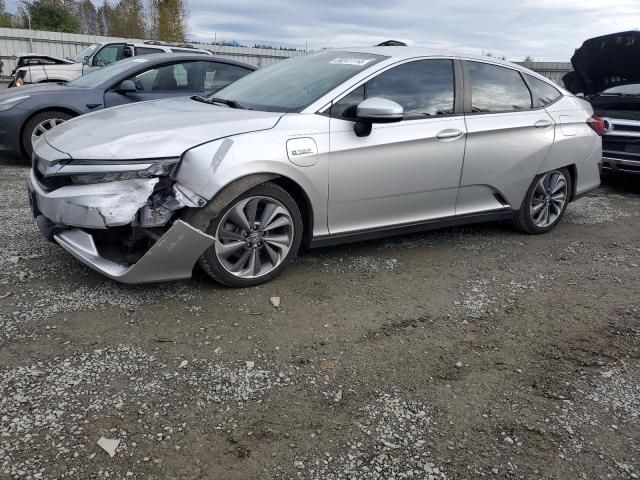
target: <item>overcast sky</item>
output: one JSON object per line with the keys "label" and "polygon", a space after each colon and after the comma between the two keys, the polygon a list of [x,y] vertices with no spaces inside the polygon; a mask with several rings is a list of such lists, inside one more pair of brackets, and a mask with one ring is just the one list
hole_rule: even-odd
{"label": "overcast sky", "polygon": [[604,34],[640,28],[640,0],[365,0],[323,0],[319,1],[303,0],[191,0],[190,37],[199,40],[213,40],[215,33],[218,39],[283,44],[304,48],[306,41],[311,48],[371,45],[387,39],[397,39],[416,45],[478,53],[484,50],[518,61],[529,55],[540,61],[568,61],[574,51],[585,39]]}
{"label": "overcast sky", "polygon": [[[256,42],[304,48],[307,41],[310,49],[370,45],[389,39],[402,40],[410,44],[473,53],[491,52],[517,62],[529,54],[539,61],[568,61],[576,48],[587,38],[620,31],[640,28],[640,0],[365,0],[187,0],[190,6],[189,40],[213,41],[215,34],[218,40],[235,40],[249,45]],[[7,0],[7,6],[15,8],[19,0]],[[97,5],[103,0],[94,0]]]}

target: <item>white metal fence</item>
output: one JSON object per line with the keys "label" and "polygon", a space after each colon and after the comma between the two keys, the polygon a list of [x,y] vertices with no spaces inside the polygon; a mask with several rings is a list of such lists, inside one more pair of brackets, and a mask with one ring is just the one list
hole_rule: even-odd
{"label": "white metal fence", "polygon": [[[143,40],[100,36],[41,31],[33,31],[22,29],[16,29],[0,28],[0,59],[4,64],[2,75],[6,76],[12,71],[15,65],[15,57],[20,54],[30,52],[44,54],[62,58],[74,56],[87,46],[94,43],[106,41],[132,41],[143,42]],[[197,44],[193,46],[210,50],[218,55],[262,67],[292,56],[299,55],[304,52],[286,50],[223,46],[210,44]]]}

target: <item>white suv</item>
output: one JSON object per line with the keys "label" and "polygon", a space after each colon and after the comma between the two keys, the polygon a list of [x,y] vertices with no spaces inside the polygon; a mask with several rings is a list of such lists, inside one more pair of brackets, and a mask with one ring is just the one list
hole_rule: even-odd
{"label": "white suv", "polygon": [[91,71],[128,57],[160,53],[176,53],[214,55],[210,51],[196,48],[190,45],[171,46],[152,41],[140,43],[116,42],[105,42],[92,44],[70,59],[62,59],[50,56],[30,53],[18,56],[16,68],[12,74],[14,78],[8,87],[18,87],[29,84],[42,83],[54,83],[70,81]]}

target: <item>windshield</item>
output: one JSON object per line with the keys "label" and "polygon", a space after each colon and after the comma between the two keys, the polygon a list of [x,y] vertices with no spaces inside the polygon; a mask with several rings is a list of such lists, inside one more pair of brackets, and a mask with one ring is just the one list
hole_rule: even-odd
{"label": "windshield", "polygon": [[84,49],[74,57],[71,60],[76,63],[83,63],[86,56],[91,56],[96,50],[100,45],[101,44],[92,44]]}
{"label": "windshield", "polygon": [[369,54],[337,51],[329,51],[295,57],[272,65],[252,73],[219,91],[214,96],[221,99],[234,102],[239,108],[283,112],[299,112],[345,81],[387,57]]}
{"label": "windshield", "polygon": [[127,70],[136,63],[145,63],[149,61],[141,57],[135,57],[119,61],[104,67],[100,68],[67,83],[66,86],[81,88],[94,88]]}
{"label": "windshield", "polygon": [[640,84],[631,84],[627,85],[614,87],[608,89],[603,92],[604,95],[627,95],[640,96]]}

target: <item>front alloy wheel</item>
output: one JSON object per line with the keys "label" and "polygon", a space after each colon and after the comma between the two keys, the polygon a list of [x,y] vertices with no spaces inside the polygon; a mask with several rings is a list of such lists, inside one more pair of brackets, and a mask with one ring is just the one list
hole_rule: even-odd
{"label": "front alloy wheel", "polygon": [[520,209],[517,213],[513,221],[516,227],[527,233],[534,234],[540,234],[548,232],[558,224],[565,212],[571,197],[571,177],[567,169],[563,168],[545,173],[538,176],[534,179],[527,193]]}
{"label": "front alloy wheel", "polygon": [[280,273],[285,268],[288,261],[296,254],[301,242],[303,227],[301,213],[295,201],[284,189],[273,183],[265,183],[250,190],[237,198],[224,208],[219,216],[211,220],[208,232],[216,238],[215,244],[204,253],[200,260],[200,264],[207,274],[224,285],[234,287],[249,287],[269,281]]}
{"label": "front alloy wheel", "polygon": [[295,232],[291,214],[281,202],[273,198],[258,196],[254,196],[240,201],[227,211],[220,222],[216,234],[215,252],[218,260],[228,273],[244,279],[251,279],[260,277],[269,273],[281,265],[291,249]]}
{"label": "front alloy wheel", "polygon": [[39,113],[28,120],[24,126],[22,134],[22,144],[25,156],[27,160],[31,159],[33,151],[33,145],[36,140],[43,135],[54,128],[72,118],[71,114],[65,112],[52,110]]}
{"label": "front alloy wheel", "polygon": [[33,130],[31,136],[32,145],[38,138],[67,120],[60,118],[49,118],[37,124]]}

